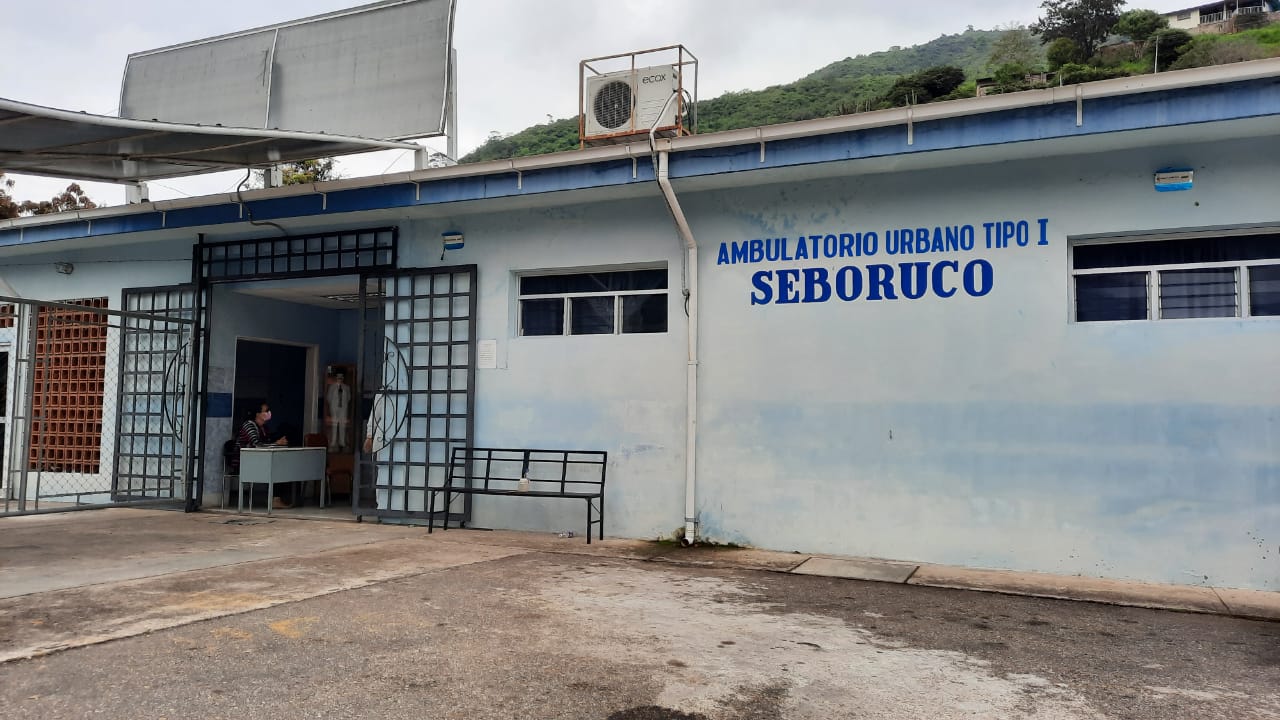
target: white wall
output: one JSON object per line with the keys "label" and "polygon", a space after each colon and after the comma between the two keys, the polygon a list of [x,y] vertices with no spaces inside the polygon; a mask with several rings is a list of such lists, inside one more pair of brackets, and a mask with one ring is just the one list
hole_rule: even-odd
{"label": "white wall", "polygon": [[1191,9],[1189,13],[1188,17],[1184,19],[1179,19],[1180,13],[1171,13],[1165,14],[1170,28],[1189,30],[1199,26],[1199,9]]}
{"label": "white wall", "polygon": [[[115,245],[79,250],[57,250],[45,253],[9,256],[0,262],[0,277],[22,298],[51,301],[95,297],[108,297],[111,309],[119,309],[122,288],[134,288],[189,283],[191,278],[191,240],[175,242],[148,244]],[[54,262],[71,262],[74,268],[70,275],[55,271]]]}
{"label": "white wall", "polygon": [[[605,450],[610,454],[606,490],[606,534],[650,538],[671,534],[683,518],[685,319],[680,292],[680,248],[669,216],[659,200],[653,199],[468,216],[407,224],[401,236],[401,266],[439,266],[442,230],[461,230],[466,236],[465,248],[447,253],[445,264],[478,264],[478,338],[498,340],[499,369],[478,371],[476,380],[475,441],[480,446]],[[667,262],[669,277],[668,332],[660,334],[559,337],[516,337],[515,276],[521,271]],[[473,526],[585,532],[585,506],[579,501],[476,497]]]}
{"label": "white wall", "polygon": [[[771,548],[1183,583],[1280,589],[1280,373],[1280,319],[1070,324],[1067,238],[1076,235],[1280,221],[1273,197],[1275,147],[1223,144],[777,186],[687,196],[685,203],[703,247],[699,513],[704,536]],[[751,305],[753,272],[786,268],[951,260],[964,264],[979,257],[991,263],[995,285],[986,296],[869,301]],[[717,266],[719,241],[876,229],[882,248],[878,257]],[[977,225],[979,250],[889,258],[884,253],[885,228]],[[1034,241],[1026,248],[984,249],[982,222],[1029,219]],[[1154,193],[1151,173],[1166,164],[1196,167],[1194,191]],[[1035,244],[1038,218],[1048,218],[1046,247]]]}
{"label": "white wall", "polygon": [[[120,309],[122,288],[182,283],[190,279],[190,246],[188,242],[162,248],[152,245],[129,245],[13,256],[0,263],[0,290],[26,299],[56,301],[106,297],[110,308]],[[78,473],[32,472],[28,480],[28,499],[65,493],[90,493],[79,498],[84,502],[107,502],[115,465],[116,427],[120,337],[117,330],[108,330],[102,415],[102,436],[99,448],[99,473]],[[0,346],[9,345],[9,396],[15,403],[23,401],[12,393],[18,367],[14,361],[25,349],[17,346],[16,329],[0,330]],[[9,451],[9,440],[20,438],[21,429],[11,425],[7,429],[5,453]],[[53,263],[72,263],[70,275],[58,272]],[[74,497],[61,498],[57,501],[75,501]]]}
{"label": "white wall", "polygon": [[[1280,148],[1252,142],[1223,142],[1060,159],[680,193],[702,249],[698,516],[703,537],[770,548],[1170,582],[1280,590],[1280,373],[1280,319],[1078,323],[1069,322],[1069,238],[1085,235],[1280,223],[1273,194]],[[402,225],[401,266],[479,265],[479,338],[498,340],[498,369],[477,371],[476,444],[492,446],[604,449],[610,453],[607,533],[631,538],[669,535],[683,520],[685,322],[680,292],[680,244],[657,194],[643,199],[407,221]],[[670,288],[668,333],[654,335],[520,338],[516,334],[515,277],[521,271],[667,262]],[[871,264],[989,262],[993,285],[985,295],[886,300],[840,301],[752,305],[755,272],[857,266],[867,281]],[[21,292],[52,299],[106,294],[118,303],[119,287],[182,282],[190,269],[184,261],[131,267],[79,264],[73,276],[54,276],[50,266],[5,267],[0,273]],[[717,265],[719,244],[768,238],[797,235],[876,231],[881,253],[874,257]],[[477,497],[474,525],[545,531],[583,526],[579,503]],[[886,229],[974,225],[978,247],[972,251],[888,257]],[[1028,220],[1029,246],[987,250],[983,222]],[[1166,165],[1195,167],[1194,191],[1154,193],[1151,174]],[[467,246],[440,259],[440,232],[464,231]],[[214,317],[214,335],[231,328],[229,315]],[[1039,245],[1039,219],[1046,219],[1045,245]]]}

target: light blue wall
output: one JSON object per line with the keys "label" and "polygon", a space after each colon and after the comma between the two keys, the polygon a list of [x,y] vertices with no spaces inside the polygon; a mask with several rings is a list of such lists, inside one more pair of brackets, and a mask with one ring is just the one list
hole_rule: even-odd
{"label": "light blue wall", "polygon": [[[1280,590],[1280,372],[1280,319],[1069,323],[1068,238],[1085,234],[1280,222],[1273,198],[1275,147],[1222,144],[836,180],[687,195],[685,204],[704,249],[701,276],[702,363],[700,368],[699,515],[705,537],[772,548],[1170,582]],[[995,284],[987,296],[866,301],[781,305],[751,305],[753,273],[762,270],[947,260],[970,261],[989,260]],[[869,258],[716,265],[719,242],[861,230],[878,231],[882,252]],[[975,224],[978,251],[887,257],[884,229]],[[983,222],[1048,218],[1048,246],[983,250]],[[1195,166],[1194,191],[1154,193],[1151,173],[1164,165]]]}
{"label": "light blue wall", "polygon": [[[42,300],[59,300],[95,297],[108,297],[111,308],[119,309],[122,289],[178,284],[191,282],[191,240],[167,243],[109,244],[103,247],[74,250],[55,250],[48,252],[7,256],[0,260],[0,279],[7,283],[20,297]],[[74,267],[70,275],[55,271],[54,262],[70,262]]]}
{"label": "light blue wall", "polygon": [[[478,264],[478,338],[498,340],[499,369],[478,371],[476,381],[475,440],[481,446],[606,450],[610,458],[606,492],[607,534],[647,538],[669,535],[683,519],[683,487],[685,391],[685,322],[680,293],[680,248],[669,216],[658,198],[632,201],[466,216],[435,221],[412,222],[403,227],[401,266],[440,265],[440,232],[455,229],[465,233],[465,249],[447,253],[445,264]],[[667,263],[669,275],[669,332],[661,334],[517,338],[514,278],[520,271],[608,266],[628,263]],[[572,529],[584,532],[585,508],[581,502],[476,497],[473,525],[532,530]]]}
{"label": "light blue wall", "polygon": [[[208,392],[233,392],[237,338],[246,338],[316,346],[322,369],[325,361],[355,355],[354,345],[348,353],[342,346],[341,326],[338,320],[341,312],[320,307],[272,299],[235,292],[232,285],[214,286],[210,319],[209,373]],[[206,486],[207,493],[221,492],[220,459],[219,454],[222,443],[231,437],[236,424],[233,418],[209,418],[206,427],[206,443],[205,470],[210,481]],[[306,428],[308,432],[315,430],[314,419],[304,418]]]}
{"label": "light blue wall", "polygon": [[[1273,188],[1280,147],[1237,141],[909,173],[813,180],[792,169],[793,180],[750,188],[750,173],[734,189],[680,193],[701,247],[701,335],[698,514],[703,537],[770,548],[1217,586],[1280,590],[1280,319],[1073,324],[1069,320],[1069,238],[1094,234],[1280,224]],[[629,537],[667,535],[683,521],[685,322],[680,293],[680,245],[656,192],[640,199],[589,204],[523,210],[459,209],[457,216],[402,223],[401,266],[479,265],[479,338],[498,340],[498,369],[477,371],[476,443],[609,450],[608,534]],[[662,335],[517,338],[514,277],[521,271],[665,262],[669,271],[669,331]],[[990,262],[994,285],[986,296],[866,301],[812,303],[751,305],[756,271],[840,266],[976,260]],[[50,256],[13,258],[0,274],[22,293],[48,299],[108,295],[116,304],[121,287],[185,282],[190,272],[186,261],[94,265],[84,256],[71,277],[52,272]],[[875,257],[718,266],[720,242],[870,230],[878,232],[882,252]],[[245,335],[302,341],[296,315],[263,311],[265,301],[220,299],[214,310],[213,367],[230,367],[228,336]],[[580,503],[477,498],[474,525],[541,531],[582,527]],[[888,258],[885,229],[973,224],[980,250]],[[1047,244],[986,251],[982,222],[1047,218]],[[1195,190],[1161,195],[1152,190],[1152,172],[1167,165],[1195,167]],[[467,246],[440,259],[441,231],[464,231]],[[102,248],[100,258],[147,258],[136,249]],[[325,342],[342,343],[355,332],[339,319]]]}

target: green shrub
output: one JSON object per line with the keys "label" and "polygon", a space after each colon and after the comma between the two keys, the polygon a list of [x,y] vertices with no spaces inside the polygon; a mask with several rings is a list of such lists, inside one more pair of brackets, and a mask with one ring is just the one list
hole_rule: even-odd
{"label": "green shrub", "polygon": [[1064,65],[1080,63],[1085,59],[1079,46],[1073,41],[1068,38],[1058,38],[1051,43],[1046,50],[1046,57],[1051,71],[1056,70]]}
{"label": "green shrub", "polygon": [[1280,23],[1274,23],[1260,28],[1243,31],[1239,36],[1251,38],[1264,46],[1273,46],[1280,45]]}
{"label": "green shrub", "polygon": [[1167,29],[1159,31],[1153,35],[1149,42],[1149,49],[1146,56],[1154,61],[1158,59],[1160,70],[1170,69],[1194,41],[1193,35],[1181,29]]}
{"label": "green shrub", "polygon": [[1168,27],[1168,19],[1152,10],[1140,9],[1123,13],[1112,28],[1112,32],[1125,37],[1134,43],[1141,44],[1146,42],[1148,38],[1157,32]]}
{"label": "green shrub", "polygon": [[1127,76],[1127,72],[1121,68],[1106,68],[1074,63],[1069,63],[1060,67],[1058,72],[1061,84],[1076,84]]}
{"label": "green shrub", "polygon": [[1253,38],[1236,36],[1202,35],[1197,37],[1183,49],[1176,61],[1168,67],[1173,70],[1218,65],[1260,59],[1268,56],[1269,52]]}

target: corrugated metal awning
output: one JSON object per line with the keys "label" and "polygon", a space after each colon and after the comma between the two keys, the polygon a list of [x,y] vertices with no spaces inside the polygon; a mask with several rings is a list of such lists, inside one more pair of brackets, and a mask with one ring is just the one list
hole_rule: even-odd
{"label": "corrugated metal awning", "polygon": [[128,182],[184,176],[205,172],[267,166],[278,163],[387,149],[419,149],[419,144],[314,133],[182,124],[127,119],[51,108],[0,98],[0,171],[86,180]]}

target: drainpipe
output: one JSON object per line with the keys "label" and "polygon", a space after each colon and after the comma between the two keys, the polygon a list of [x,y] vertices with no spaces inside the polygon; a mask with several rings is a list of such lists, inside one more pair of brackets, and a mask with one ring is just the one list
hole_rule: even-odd
{"label": "drainpipe", "polygon": [[687,358],[687,379],[686,456],[684,534],[680,542],[685,547],[693,545],[697,537],[697,527],[695,498],[696,476],[697,375],[698,355],[698,295],[697,291],[698,263],[697,244],[680,204],[669,181],[669,152],[656,150],[656,139],[652,129],[650,135],[650,146],[653,153],[656,178],[685,248],[684,274],[685,278],[684,294],[688,319]]}

